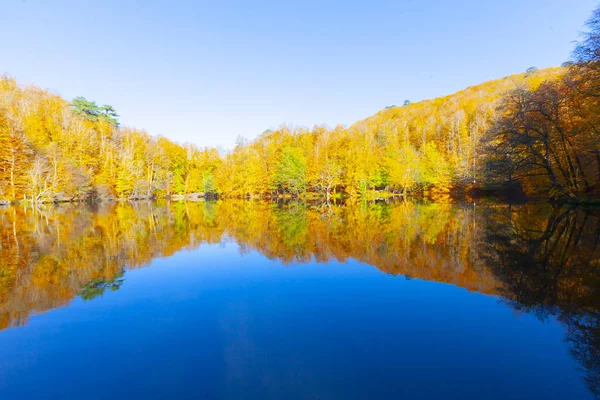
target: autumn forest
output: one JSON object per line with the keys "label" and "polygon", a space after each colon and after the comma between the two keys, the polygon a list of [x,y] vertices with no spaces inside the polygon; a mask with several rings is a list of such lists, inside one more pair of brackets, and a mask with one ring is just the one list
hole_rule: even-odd
{"label": "autumn forest", "polygon": [[69,102],[50,92],[33,86],[22,86],[9,76],[0,78],[0,201],[46,202],[112,199],[227,197],[316,197],[326,199],[342,196],[374,198],[392,195],[413,196],[446,196],[458,191],[466,193],[493,193],[513,189],[527,196],[577,202],[598,198],[600,194],[600,147],[598,137],[600,106],[600,11],[596,11],[588,24],[589,34],[574,48],[573,61],[556,68],[539,70],[532,67],[525,72],[475,86],[446,97],[389,107],[348,127],[315,126],[311,129],[285,127],[266,131],[253,141],[240,139],[233,150],[225,153],[213,148],[199,148],[190,144],[177,144],[165,137],[155,137],[143,131],[119,126],[117,110],[80,97]]}

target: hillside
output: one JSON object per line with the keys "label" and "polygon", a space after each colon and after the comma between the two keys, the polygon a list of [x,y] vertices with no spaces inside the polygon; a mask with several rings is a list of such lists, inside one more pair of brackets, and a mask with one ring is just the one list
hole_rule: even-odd
{"label": "hillside", "polygon": [[546,82],[560,82],[568,71],[564,67],[532,71],[484,83],[444,97],[386,109],[349,127],[298,129],[283,127],[274,131],[267,131],[253,141],[239,143],[229,154],[222,156],[214,149],[199,149],[191,145],[182,146],[164,138],[153,137],[145,132],[118,126],[115,112],[109,105],[89,111],[90,102],[80,97],[71,103],[48,91],[32,86],[21,87],[10,77],[0,78],[0,199],[38,201],[64,201],[97,198],[142,198],[181,195],[200,192],[224,197],[305,196],[309,193],[329,198],[336,192],[353,196],[371,196],[373,192],[413,193],[432,188],[443,192],[456,185],[484,183],[490,179],[488,144],[490,134],[499,117],[506,115],[507,109],[498,110],[508,94],[518,90],[532,93]]}
{"label": "hillside", "polygon": [[[535,89],[543,82],[557,80],[565,74],[565,69],[559,67],[539,70],[518,74],[472,86],[453,94],[402,106],[396,106],[384,109],[372,116],[357,122],[350,129],[365,135],[373,134],[376,141],[383,141],[387,144],[395,141],[404,144],[408,143],[410,148],[425,153],[428,144],[433,145],[440,152],[442,165],[436,167],[445,169],[446,176],[450,176],[452,182],[461,181],[474,182],[483,178],[481,168],[484,161],[484,157],[481,140],[498,116],[498,108],[506,93],[519,88]],[[415,181],[420,178],[415,174]]]}
{"label": "hillside", "polygon": [[482,142],[499,116],[498,108],[506,94],[516,89],[533,90],[543,82],[559,80],[566,72],[565,68],[552,68],[515,75],[473,86],[451,95],[404,106],[397,106],[386,109],[347,128],[339,127],[332,129],[317,126],[311,130],[290,130],[284,127],[273,132],[267,132],[253,142],[238,146],[225,161],[224,168],[228,169],[230,178],[222,188],[225,192],[239,195],[268,193],[274,196],[287,190],[299,192],[306,190],[328,193],[339,189],[350,195],[366,195],[370,190],[408,192],[433,187],[443,191],[456,184],[477,183],[486,179],[485,168],[487,156]]}

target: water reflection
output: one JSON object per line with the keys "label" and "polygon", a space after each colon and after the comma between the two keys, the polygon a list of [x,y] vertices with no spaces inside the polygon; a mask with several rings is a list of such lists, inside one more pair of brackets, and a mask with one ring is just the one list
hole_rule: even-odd
{"label": "water reflection", "polygon": [[99,207],[63,206],[32,209],[13,207],[0,210],[0,328],[22,325],[30,313],[43,311],[63,305],[78,294],[90,299],[107,288],[116,289],[120,284],[123,271],[146,265],[154,258],[167,256],[183,249],[195,248],[202,243],[214,243],[234,239],[239,243],[243,252],[257,250],[271,259],[278,259],[284,263],[334,260],[343,261],[351,257],[374,266],[384,272],[449,283],[485,293],[495,293],[496,281],[476,252],[479,228],[473,209],[440,204],[418,205],[406,202],[393,205],[379,203],[341,206],[312,206],[296,204],[279,205],[270,203],[242,201],[224,201],[213,203],[181,203],[166,205],[146,203],[104,205]]}
{"label": "water reflection", "polygon": [[488,264],[492,266],[494,275],[499,282],[498,290],[516,310],[533,314],[542,320],[555,316],[566,327],[566,339],[571,345],[571,352],[586,372],[586,380],[593,393],[600,396],[600,227],[598,210],[566,209],[541,207],[523,207],[518,210],[507,208],[495,212],[492,218],[487,218],[486,241]]}
{"label": "water reflection", "polygon": [[271,259],[285,263],[355,259],[373,266],[386,273],[453,284],[469,290],[499,296],[518,312],[531,313],[541,319],[556,318],[563,324],[573,356],[585,371],[590,389],[597,395],[600,391],[600,224],[598,211],[589,210],[568,210],[533,204],[518,206],[483,206],[401,202],[336,205],[279,204],[247,201],[219,201],[203,203],[164,203],[107,204],[91,208],[73,205],[37,208],[0,208],[0,329],[26,324],[29,316],[64,305],[77,296],[90,300],[110,290],[118,290],[126,278],[124,271],[146,265],[155,258],[168,256],[178,251],[196,248],[202,244],[235,240],[243,253],[256,250]]}

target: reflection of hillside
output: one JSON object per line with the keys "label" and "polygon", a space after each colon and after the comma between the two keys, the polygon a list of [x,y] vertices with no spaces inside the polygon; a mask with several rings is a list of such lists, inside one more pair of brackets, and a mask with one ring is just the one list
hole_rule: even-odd
{"label": "reflection of hillside", "polygon": [[461,207],[447,204],[377,203],[334,206],[315,206],[245,201],[218,201],[209,203],[180,203],[172,204],[140,203],[102,206],[96,209],[80,206],[65,206],[37,209],[13,207],[0,209],[0,329],[25,324],[30,315],[64,305],[79,294],[86,301],[101,295],[108,290],[118,290],[126,270],[147,265],[155,258],[168,256],[183,249],[193,249],[204,243],[218,243],[222,240],[235,239],[243,253],[256,250],[283,263],[356,259],[388,273],[453,284],[474,291],[502,296],[514,309],[534,314],[541,318],[554,317],[564,324],[573,355],[584,369],[592,392],[600,394],[600,214],[596,211],[554,209],[541,205]]}
{"label": "reflection of hillside", "polygon": [[79,293],[82,288],[96,280],[108,280],[116,278],[126,269],[134,268],[148,263],[154,258],[171,254],[189,244],[191,239],[187,231],[178,229],[167,209],[141,205],[134,207],[108,207],[96,211],[83,207],[66,207],[41,209],[11,208],[0,211],[0,327],[17,326],[25,323],[29,314],[44,311],[65,304]]}
{"label": "reflection of hillside", "polygon": [[510,212],[497,213],[496,218],[489,220],[486,242],[488,249],[489,265],[493,266],[494,275],[502,282],[500,292],[515,309],[533,314],[543,320],[551,316],[556,318],[565,325],[567,333],[566,337],[571,346],[571,352],[586,372],[588,384],[593,393],[600,397],[600,220],[599,211],[552,209],[546,206],[546,210],[525,208],[516,213]]}
{"label": "reflection of hillside", "polygon": [[478,257],[476,250],[479,227],[473,210],[444,205],[417,205],[410,203],[312,207],[297,204],[281,205],[263,202],[225,201],[213,203],[160,205],[148,203],[105,205],[95,209],[79,206],[66,206],[37,209],[12,207],[0,210],[0,328],[25,324],[29,315],[63,305],[79,294],[91,298],[102,293],[107,288],[118,289],[119,278],[124,270],[146,265],[157,257],[168,256],[179,250],[195,248],[203,242],[217,243],[226,235],[236,240],[244,253],[255,249],[271,259],[280,259],[282,263],[355,259],[373,265],[387,273],[408,275],[412,277],[455,284],[476,291],[494,293],[496,282]]}
{"label": "reflection of hillside", "polygon": [[495,281],[479,259],[475,250],[478,227],[473,210],[457,208],[449,205],[417,205],[410,203],[401,203],[392,205],[378,204],[332,207],[305,207],[294,204],[282,206],[266,203],[238,202],[217,203],[219,221],[226,226],[225,230],[241,244],[243,250],[257,250],[269,258],[277,258],[284,263],[316,261],[326,262],[332,259],[342,262],[349,258],[353,258],[376,267],[386,273],[409,275],[416,278],[455,284],[469,289],[492,294],[495,289]]}

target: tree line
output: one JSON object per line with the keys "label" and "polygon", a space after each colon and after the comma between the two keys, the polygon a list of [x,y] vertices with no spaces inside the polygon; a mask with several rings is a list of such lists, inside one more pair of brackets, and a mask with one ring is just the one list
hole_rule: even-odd
{"label": "tree line", "polygon": [[597,197],[600,193],[600,148],[598,138],[598,124],[600,88],[600,18],[598,9],[588,24],[590,32],[575,49],[573,60],[562,67],[542,70],[530,68],[524,73],[474,86],[449,96],[387,108],[349,127],[280,128],[266,131],[253,141],[240,139],[231,151],[222,153],[213,148],[199,148],[190,144],[178,144],[164,137],[154,137],[143,131],[120,126],[117,112],[109,105],[99,106],[81,96],[69,102],[48,91],[31,86],[22,87],[12,78],[5,76],[0,79],[0,200],[67,201],[100,198],[140,199],[199,193],[224,197],[245,197],[318,196],[329,199],[333,196],[380,197],[387,194],[447,193],[454,188],[521,186],[527,195],[573,200]]}
{"label": "tree line", "polygon": [[535,86],[545,79],[556,79],[562,70],[550,69],[527,78],[523,74],[483,84],[447,97],[384,110],[372,117],[348,127],[281,128],[266,131],[253,141],[240,139],[230,152],[223,154],[213,148],[199,148],[190,144],[178,144],[164,137],[154,137],[143,131],[119,126],[116,111],[109,106],[100,106],[83,98],[77,98],[71,103],[45,90],[30,86],[20,87],[14,79],[7,77],[0,78],[0,199],[42,202],[110,198],[133,199],[202,193],[227,197],[263,197],[298,196],[308,193],[328,198],[341,193],[353,196],[366,196],[383,191],[405,194],[433,187],[442,192],[455,184],[483,181],[482,168],[484,156],[477,153],[486,132],[493,125],[497,103],[502,94],[515,85]]}

